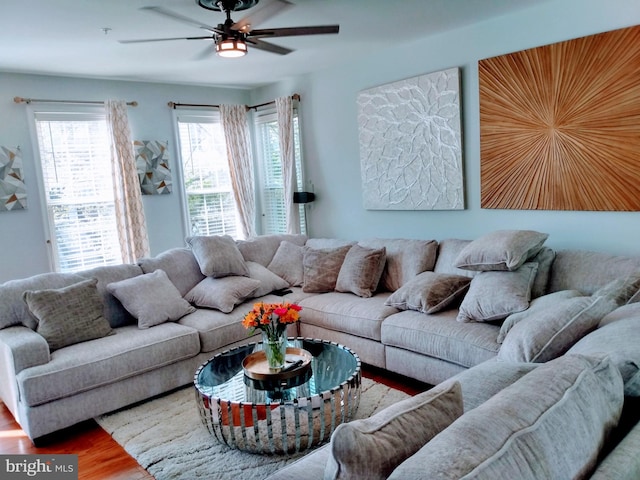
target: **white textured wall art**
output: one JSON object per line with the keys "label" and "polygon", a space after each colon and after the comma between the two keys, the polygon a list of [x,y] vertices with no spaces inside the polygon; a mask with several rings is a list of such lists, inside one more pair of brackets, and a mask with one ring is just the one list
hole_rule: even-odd
{"label": "white textured wall art", "polygon": [[22,161],[21,153],[19,148],[0,147],[0,211],[9,211],[26,209],[27,205],[26,196],[26,188],[24,183]]}
{"label": "white textured wall art", "polygon": [[375,210],[451,210],[464,209],[460,106],[459,68],[452,68],[376,87],[360,92],[357,98],[363,202],[365,208]]}
{"label": "white textured wall art", "polygon": [[142,192],[145,195],[170,194],[172,187],[172,179],[169,165],[168,150],[168,142],[154,141],[143,141],[135,140],[134,145],[136,156],[136,164],[141,186]]}

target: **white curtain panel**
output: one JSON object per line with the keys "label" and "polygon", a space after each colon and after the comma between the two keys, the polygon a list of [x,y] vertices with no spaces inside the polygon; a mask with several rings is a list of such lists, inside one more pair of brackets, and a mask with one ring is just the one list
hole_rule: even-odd
{"label": "white curtain panel", "polygon": [[254,186],[254,176],[249,133],[247,121],[247,111],[245,105],[220,105],[221,121],[225,136],[231,181],[237,209],[239,214],[241,227],[244,238],[255,236],[255,217],[256,213]]}
{"label": "white curtain panel", "polygon": [[295,157],[294,144],[293,119],[293,100],[291,96],[277,97],[275,101],[276,106],[279,135],[279,143],[281,156],[284,185],[284,189],[286,220],[286,233],[293,234],[300,234],[299,208],[293,202],[293,194],[296,187]]}
{"label": "white curtain panel", "polygon": [[106,117],[109,128],[111,143],[112,177],[113,181],[116,219],[123,263],[135,263],[138,259],[149,255],[150,251],[140,185],[137,171],[132,137],[129,125],[126,102],[118,100],[106,100],[105,105]]}

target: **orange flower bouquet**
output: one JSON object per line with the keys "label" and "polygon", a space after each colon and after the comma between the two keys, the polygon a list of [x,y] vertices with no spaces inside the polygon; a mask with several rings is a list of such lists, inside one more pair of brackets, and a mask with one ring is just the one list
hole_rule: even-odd
{"label": "orange flower bouquet", "polygon": [[266,354],[269,367],[273,369],[279,369],[283,367],[285,363],[286,345],[286,330],[288,325],[298,322],[300,318],[299,313],[302,309],[299,305],[290,303],[266,303],[260,302],[254,304],[253,309],[245,315],[242,322],[244,327],[253,333],[257,330],[262,330],[263,346]]}

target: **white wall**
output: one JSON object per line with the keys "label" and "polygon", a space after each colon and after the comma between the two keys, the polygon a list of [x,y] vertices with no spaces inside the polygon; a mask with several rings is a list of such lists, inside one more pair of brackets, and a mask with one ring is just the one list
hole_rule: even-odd
{"label": "white wall", "polygon": [[[480,209],[480,173],[479,108],[477,63],[480,59],[624,27],[640,24],[640,0],[552,0],[536,7],[443,34],[425,38],[395,51],[382,51],[326,71],[297,78],[252,92],[252,103],[295,92],[302,94],[301,120],[307,178],[315,184],[316,199],[308,215],[311,235],[357,239],[374,236],[420,238],[474,238],[491,230],[504,228],[533,229],[550,233],[548,244],[555,248],[580,248],[626,254],[640,254],[640,214],[633,212],[591,212],[490,210]],[[466,211],[366,211],[362,205],[356,100],[358,91],[397,80],[457,66],[462,70],[463,138],[465,173]]]}
{"label": "white wall", "polygon": [[[30,118],[27,105],[13,103],[14,97],[72,100],[102,100],[113,98],[139,102],[137,107],[128,108],[133,139],[169,141],[170,160],[174,182],[177,177],[177,156],[173,112],[167,105],[169,101],[204,104],[234,103],[247,104],[249,95],[245,90],[112,81],[0,73],[0,146],[21,147],[27,193],[28,208],[22,211],[0,212],[0,282],[50,271],[43,218],[42,201],[38,187],[30,127]],[[154,255],[169,248],[184,245],[182,210],[179,192],[175,189],[170,195],[143,196],[151,250]]]}

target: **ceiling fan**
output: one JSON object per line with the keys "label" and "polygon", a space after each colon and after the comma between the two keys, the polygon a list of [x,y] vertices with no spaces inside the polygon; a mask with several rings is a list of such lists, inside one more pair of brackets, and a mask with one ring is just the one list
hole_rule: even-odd
{"label": "ceiling fan", "polygon": [[[189,37],[147,39],[135,40],[119,40],[124,44],[179,40],[213,40],[216,53],[220,56],[230,58],[244,56],[248,51],[247,43],[260,50],[282,55],[290,54],[293,50],[262,40],[266,38],[323,34],[338,34],[340,25],[328,25],[262,29],[254,29],[253,26],[294,5],[286,0],[230,0],[196,0],[197,4],[206,9],[224,12],[226,16],[226,21],[214,27],[158,6],[144,7],[140,8],[208,31],[210,35]],[[231,19],[231,12],[245,10],[255,6],[260,2],[260,6],[254,8],[250,14],[236,22]],[[207,49],[203,54],[208,55],[211,50]]]}

